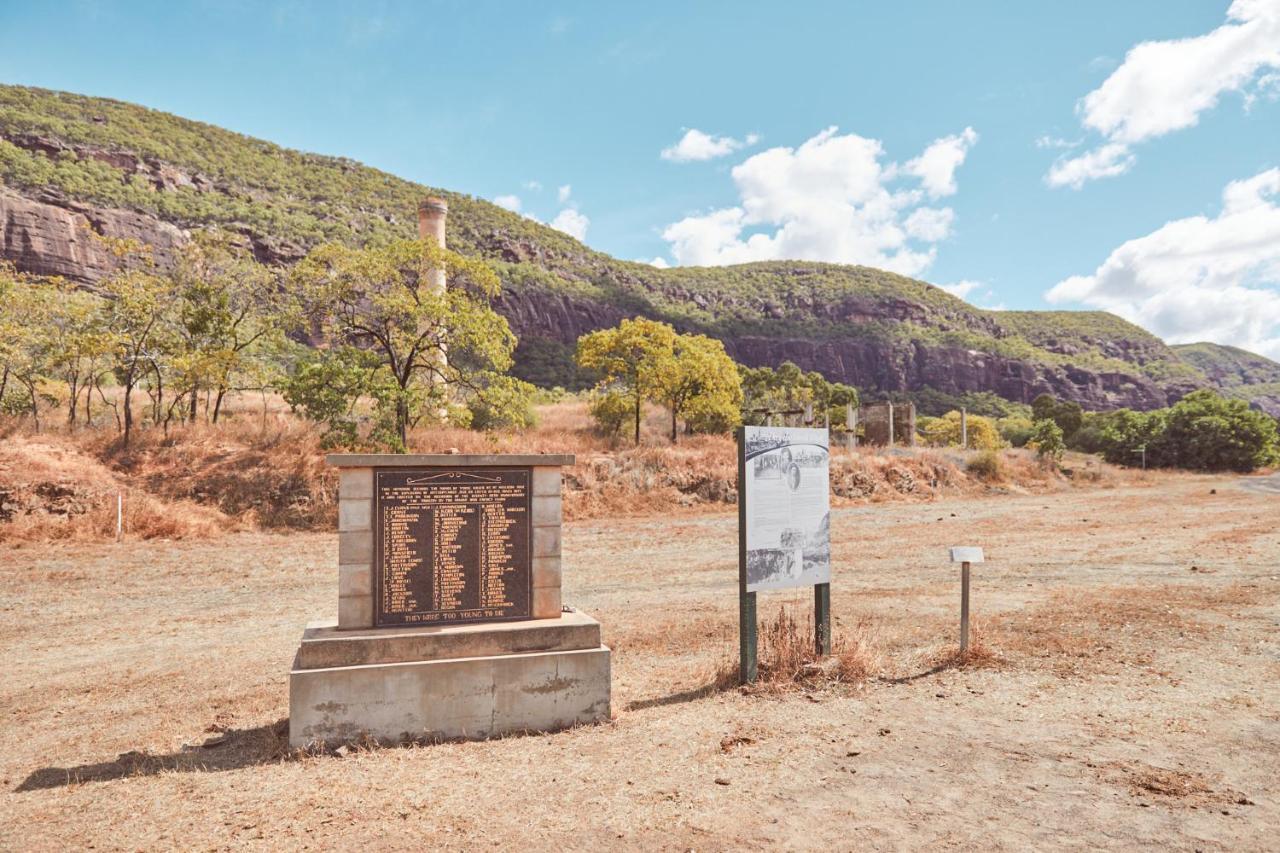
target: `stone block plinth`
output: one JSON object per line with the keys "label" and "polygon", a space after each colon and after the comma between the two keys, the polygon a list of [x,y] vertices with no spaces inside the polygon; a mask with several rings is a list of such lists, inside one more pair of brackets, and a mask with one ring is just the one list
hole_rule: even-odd
{"label": "stone block plinth", "polygon": [[332,621],[311,624],[305,633],[290,676],[290,744],[296,747],[339,743],[366,737],[390,743],[462,738],[481,739],[505,734],[554,731],[578,724],[610,719],[610,649],[601,643],[599,622],[572,611],[556,618],[489,624],[342,631]]}

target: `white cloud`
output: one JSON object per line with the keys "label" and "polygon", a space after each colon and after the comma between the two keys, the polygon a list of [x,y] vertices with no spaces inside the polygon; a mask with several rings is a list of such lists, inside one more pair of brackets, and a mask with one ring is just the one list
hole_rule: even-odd
{"label": "white cloud", "polygon": [[1246,107],[1251,107],[1260,94],[1270,94],[1270,70],[1280,69],[1280,0],[1234,0],[1227,12],[1227,22],[1207,34],[1190,38],[1136,44],[1106,80],[1076,105],[1083,127],[1097,132],[1105,141],[1098,150],[1084,156],[1111,163],[1109,168],[1089,168],[1078,159],[1056,163],[1045,180],[1052,186],[1080,186],[1087,180],[1123,173],[1132,163],[1130,146],[1196,125],[1202,114],[1216,106],[1224,92],[1242,92]]}
{"label": "white cloud", "polygon": [[962,299],[982,286],[981,282],[970,280],[964,280],[948,284],[938,284],[936,286],[952,295]]}
{"label": "white cloud", "polygon": [[[883,148],[879,140],[841,133],[831,126],[796,148],[775,147],[749,157],[730,172],[740,198],[736,205],[691,216],[669,225],[663,233],[678,264],[719,265],[771,259],[803,259],[867,264],[911,275],[921,273],[933,262],[936,244],[950,233],[955,216],[951,209],[924,206],[925,192],[954,193],[954,171],[978,136],[971,130],[933,142],[910,171],[882,161]],[[914,174],[925,189],[900,185]]]}
{"label": "white cloud", "polygon": [[756,144],[759,140],[759,134],[749,134],[744,141],[725,136],[714,136],[695,129],[688,129],[684,135],[676,144],[663,149],[660,155],[662,159],[677,162],[705,161],[727,155],[742,148]]}
{"label": "white cloud", "polygon": [[1091,275],[1072,276],[1058,283],[1045,294],[1050,303],[1076,302],[1108,310],[1144,326],[1174,343],[1207,340],[1246,348],[1275,358],[1280,356],[1280,204],[1280,168],[1274,168],[1247,179],[1232,182],[1223,191],[1221,212],[1215,217],[1195,216],[1168,222],[1150,234],[1121,244]]}
{"label": "white cloud", "polygon": [[511,193],[510,195],[502,195],[496,196],[493,200],[494,204],[513,212],[520,212],[522,204],[520,197]]}
{"label": "white cloud", "polygon": [[538,180],[528,180],[521,183],[523,189],[534,192],[542,191],[543,185]]}
{"label": "white cloud", "polygon": [[938,139],[928,146],[922,154],[905,165],[904,170],[921,178],[924,187],[931,197],[937,198],[952,195],[957,191],[954,175],[957,168],[965,161],[968,151],[978,141],[978,134],[968,126],[962,133]]}
{"label": "white cloud", "polygon": [[557,195],[558,201],[562,204],[568,201],[571,194],[572,189],[571,185],[567,184],[559,187],[557,191]]}
{"label": "white cloud", "polygon": [[1047,135],[1042,135],[1036,139],[1035,143],[1037,148],[1048,149],[1071,149],[1079,146],[1082,140],[1069,140],[1064,138]]}
{"label": "white cloud", "polygon": [[1122,174],[1128,171],[1135,162],[1135,158],[1126,145],[1118,143],[1108,143],[1074,158],[1062,158],[1055,162],[1045,177],[1046,183],[1052,187],[1069,186],[1074,189],[1079,189],[1089,180]]}
{"label": "white cloud", "polygon": [[573,208],[565,208],[549,223],[551,227],[570,235],[580,241],[584,241],[590,222],[589,218]]}
{"label": "white cloud", "polygon": [[949,208],[938,208],[920,207],[907,216],[904,222],[904,228],[911,237],[927,242],[939,242],[949,236],[954,217],[954,211]]}
{"label": "white cloud", "polygon": [[636,259],[636,262],[649,265],[661,269],[667,269],[670,265],[662,256],[657,256],[651,259],[646,259],[642,258]]}

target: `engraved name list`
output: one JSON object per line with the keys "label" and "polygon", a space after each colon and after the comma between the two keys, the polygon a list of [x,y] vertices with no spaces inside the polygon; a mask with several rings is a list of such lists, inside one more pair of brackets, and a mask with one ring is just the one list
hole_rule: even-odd
{"label": "engraved name list", "polygon": [[375,475],[375,625],[382,626],[528,619],[531,611],[530,488],[531,471],[527,469],[432,469],[376,470]]}

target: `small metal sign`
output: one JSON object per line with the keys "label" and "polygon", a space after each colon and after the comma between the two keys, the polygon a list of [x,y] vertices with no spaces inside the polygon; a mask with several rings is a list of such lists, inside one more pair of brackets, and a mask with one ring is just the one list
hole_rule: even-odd
{"label": "small metal sign", "polygon": [[980,547],[966,546],[950,547],[950,561],[953,563],[984,563],[984,558],[983,549]]}

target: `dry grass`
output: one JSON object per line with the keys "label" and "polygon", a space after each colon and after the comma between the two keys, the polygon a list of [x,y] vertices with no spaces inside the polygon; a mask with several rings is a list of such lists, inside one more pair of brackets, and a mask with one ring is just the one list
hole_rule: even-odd
{"label": "dry grass", "polygon": [[[878,645],[875,626],[870,621],[860,621],[850,630],[837,628],[833,631],[831,655],[818,655],[812,617],[807,615],[797,621],[784,603],[773,619],[765,621],[758,632],[757,682],[743,688],[746,692],[773,695],[798,689],[808,691],[842,685],[859,684],[878,674],[883,668],[883,658]],[[715,678],[716,687],[724,689],[736,686],[740,677],[737,657],[721,664]]]}
{"label": "dry grass", "polygon": [[[281,721],[288,713],[288,670],[305,622],[334,612],[333,533],[235,533],[213,541],[0,546],[0,645],[11,650],[0,705],[10,724],[0,732],[0,815],[10,829],[0,846],[21,849],[219,848],[346,849],[375,846],[634,849],[1052,847],[1068,837],[1095,849],[1149,845],[1264,850],[1280,825],[1275,798],[1277,675],[1273,636],[1280,587],[1273,578],[1280,533],[1263,525],[1275,513],[1269,498],[1232,487],[1232,478],[1160,477],[1159,488],[1069,491],[1053,496],[942,497],[937,505],[902,499],[832,512],[833,612],[842,642],[866,662],[834,678],[804,671],[811,594],[761,594],[761,612],[801,663],[777,668],[802,677],[762,692],[713,689],[711,676],[736,649],[736,520],[729,514],[576,522],[565,528],[565,598],[601,621],[612,654],[613,722],[554,734],[298,757],[281,748]],[[928,656],[954,641],[959,581],[944,552],[963,535],[987,547],[987,562],[974,576],[975,639],[1006,662],[932,670]],[[1103,668],[1083,668],[1074,653],[1105,646]],[[1068,536],[1082,543],[1067,561],[1061,551]],[[1060,650],[1041,656],[1037,648],[1056,636]]]}
{"label": "dry grass", "polygon": [[[115,535],[115,494],[126,493],[126,535],[148,538],[203,536],[227,530],[332,530],[336,517],[336,473],[325,461],[317,430],[269,401],[264,410],[240,401],[219,424],[172,425],[168,430],[140,429],[127,449],[113,429],[46,432],[31,436],[18,421],[0,425],[7,437],[0,452],[0,540],[101,539]],[[657,409],[648,411],[641,446],[594,432],[581,402],[569,401],[541,407],[536,429],[493,433],[438,427],[414,429],[408,440],[413,451],[440,453],[573,453],[578,463],[566,471],[564,510],[567,520],[651,515],[702,510],[721,511],[736,503],[736,450],[728,436],[684,436],[673,446],[665,436],[665,415]],[[953,451],[863,448],[832,451],[831,490],[834,505],[930,500],[945,496],[986,493],[993,485],[966,472],[966,454]],[[1031,454],[1009,450],[1000,457],[1002,491],[1039,492],[1070,488],[1070,479],[1036,464]],[[1095,473],[1076,480],[1089,486],[1112,485],[1124,476],[1108,466],[1079,466]]]}

